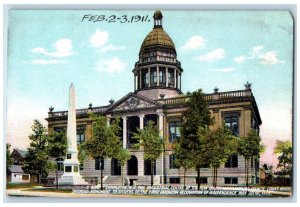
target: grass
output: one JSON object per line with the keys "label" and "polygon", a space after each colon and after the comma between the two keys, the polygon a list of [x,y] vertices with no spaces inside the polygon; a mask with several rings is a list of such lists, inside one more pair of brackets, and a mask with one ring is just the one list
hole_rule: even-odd
{"label": "grass", "polygon": [[7,183],[6,185],[6,189],[12,189],[27,188],[37,187],[41,186],[40,184],[36,183]]}
{"label": "grass", "polygon": [[64,189],[48,188],[34,188],[30,189],[23,190],[25,191],[34,191],[43,192],[47,192],[62,193],[71,193],[72,191],[72,189]]}

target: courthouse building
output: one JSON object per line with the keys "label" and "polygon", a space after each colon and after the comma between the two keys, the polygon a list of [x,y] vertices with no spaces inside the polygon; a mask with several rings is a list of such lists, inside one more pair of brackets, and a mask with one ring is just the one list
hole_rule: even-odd
{"label": "courthouse building", "polygon": [[[166,142],[165,150],[155,162],[154,184],[183,184],[183,169],[177,168],[174,164],[174,158],[172,150],[172,142],[180,137],[180,126],[182,119],[182,113],[186,108],[186,102],[189,96],[181,91],[184,72],[178,59],[174,43],[162,26],[163,15],[159,10],[154,13],[154,28],[144,39],[139,52],[138,59],[132,71],[134,78],[134,91],[129,93],[117,101],[110,100],[108,105],[102,106],[95,106],[91,104],[86,108],[77,110],[77,142],[81,143],[92,138],[92,122],[87,113],[91,112],[106,116],[108,121],[117,116],[121,118],[122,137],[123,147],[129,150],[131,154],[131,158],[125,165],[122,172],[128,184],[143,185],[150,183],[150,162],[144,159],[142,149],[136,150],[131,147],[136,140],[132,137],[138,128],[142,129],[151,120],[156,123],[160,135]],[[212,93],[206,93],[205,98],[208,103],[210,112],[215,122],[213,127],[220,127],[223,121],[237,136],[245,136],[253,128],[259,130],[260,123],[262,123],[255,99],[251,90],[251,84],[247,83],[244,89],[234,91],[220,92],[216,87]],[[121,169],[116,159],[87,159],[81,167],[81,175],[89,182],[100,180],[100,169],[104,168],[104,184],[121,185]],[[236,152],[218,171],[218,185],[245,185],[245,165],[244,158]],[[67,127],[67,111],[55,111],[51,106],[47,117],[49,131],[53,130],[60,131]],[[257,183],[259,175],[259,159],[253,159],[251,163],[251,169],[249,173],[250,182]],[[201,168],[201,177],[200,182],[205,185],[212,185],[212,169],[208,168]],[[196,172],[193,168],[186,172],[186,183],[196,185]]]}

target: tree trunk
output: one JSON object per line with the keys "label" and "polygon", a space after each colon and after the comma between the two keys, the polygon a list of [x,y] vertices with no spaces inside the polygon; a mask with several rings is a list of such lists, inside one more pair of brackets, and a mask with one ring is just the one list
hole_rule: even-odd
{"label": "tree trunk", "polygon": [[123,186],[124,185],[124,181],[123,170],[123,166],[121,164],[121,185]]}
{"label": "tree trunk", "polygon": [[186,180],[186,169],[184,169],[184,189],[186,189],[185,180],[186,182],[185,178]]}
{"label": "tree trunk", "polygon": [[248,179],[249,175],[248,177],[249,171],[249,159],[246,159],[246,186],[248,189],[249,186]]}
{"label": "tree trunk", "polygon": [[197,185],[197,189],[200,190],[200,167],[197,167],[197,181],[198,179]]}
{"label": "tree trunk", "polygon": [[153,186],[153,162],[151,159],[150,163],[151,171],[151,186]]}
{"label": "tree trunk", "polygon": [[215,187],[217,187],[217,181],[218,175],[217,177],[218,172],[218,168],[216,166],[215,173]]}
{"label": "tree trunk", "polygon": [[56,169],[56,189],[58,189],[58,169]]}
{"label": "tree trunk", "polygon": [[101,190],[103,190],[103,169],[101,167],[101,181],[100,179],[101,185],[100,183],[101,187]]}
{"label": "tree trunk", "polygon": [[42,173],[40,169],[39,176],[39,181],[38,181],[40,185],[42,182]]}

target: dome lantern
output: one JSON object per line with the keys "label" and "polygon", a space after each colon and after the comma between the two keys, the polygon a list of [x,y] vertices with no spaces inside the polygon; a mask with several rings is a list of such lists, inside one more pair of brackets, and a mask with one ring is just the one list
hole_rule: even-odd
{"label": "dome lantern", "polygon": [[163,18],[162,14],[160,10],[157,10],[154,14],[153,19],[154,17],[154,28],[162,28],[162,18]]}

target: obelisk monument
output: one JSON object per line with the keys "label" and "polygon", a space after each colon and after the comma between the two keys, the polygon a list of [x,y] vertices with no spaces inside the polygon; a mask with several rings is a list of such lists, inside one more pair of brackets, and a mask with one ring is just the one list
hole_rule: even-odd
{"label": "obelisk monument", "polygon": [[73,84],[74,83],[72,83],[69,89],[69,107],[68,112],[67,133],[67,150],[65,159],[63,165],[64,163],[64,172],[62,176],[57,182],[61,185],[87,185],[87,182],[85,182],[80,174],[79,170],[79,166],[80,164],[78,158],[77,142],[76,127],[76,105],[75,88]]}

